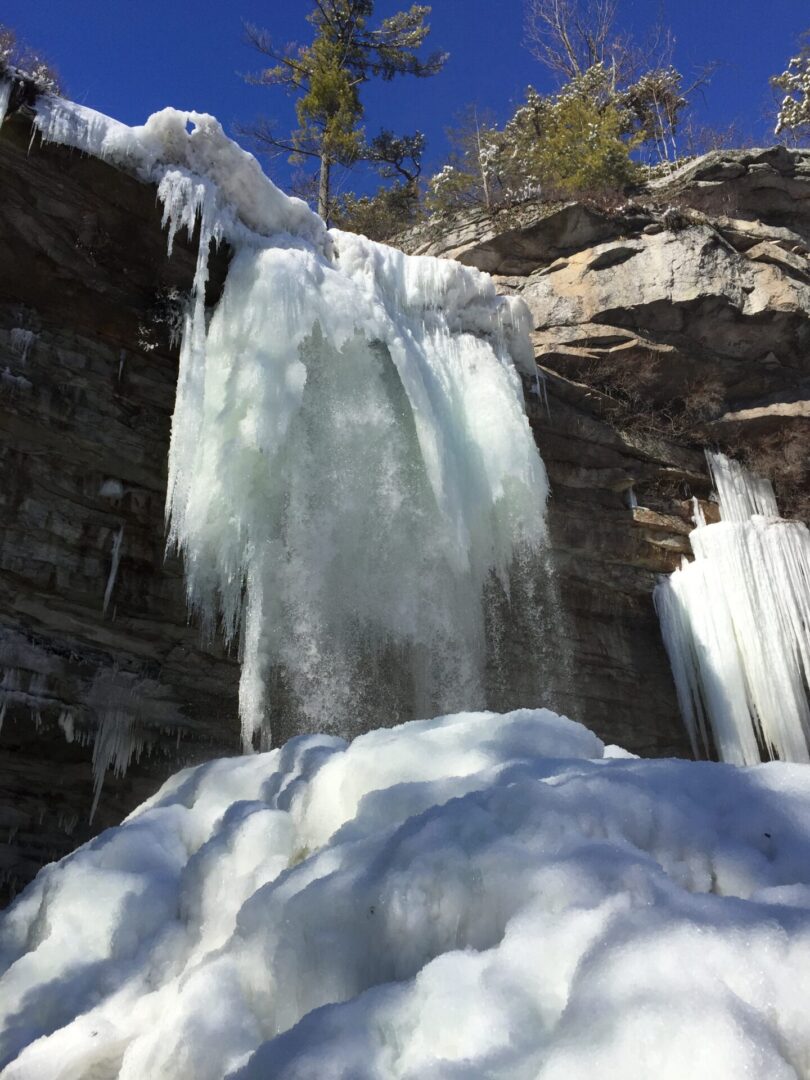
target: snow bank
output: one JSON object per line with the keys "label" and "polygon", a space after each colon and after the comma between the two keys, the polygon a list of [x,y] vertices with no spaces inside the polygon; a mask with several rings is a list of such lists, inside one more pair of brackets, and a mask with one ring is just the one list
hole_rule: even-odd
{"label": "snow bank", "polygon": [[301,737],[270,753],[214,762],[180,773],[121,825],[43,871],[0,921],[0,1043],[5,1079],[236,1080],[370,1080],[444,1078],[525,1080],[725,1080],[810,1077],[810,1026],[805,1005],[810,987],[810,789],[807,767],[775,763],[748,769],[705,763],[633,760],[609,749],[582,727],[542,710],[506,714],[461,714],[370,733],[350,744],[324,736]]}
{"label": "snow bank", "polygon": [[760,761],[760,747],[770,756],[797,762],[810,762],[810,698],[810,532],[803,523],[779,519],[772,485],[720,454],[707,454],[720,505],[721,522],[708,525],[701,521],[689,537],[696,559],[659,583],[654,596],[681,706],[695,754],[709,746],[709,724],[719,756],[730,763],[751,764]]}
{"label": "snow bank", "polygon": [[[451,261],[412,256],[352,235],[329,231],[301,200],[287,198],[265,177],[254,158],[229,140],[212,116],[166,109],[134,129],[64,100],[48,97],[39,108],[36,123],[43,137],[90,152],[157,184],[170,246],[178,229],[199,230],[200,244],[194,291],[184,325],[169,461],[167,508],[171,545],[183,553],[189,604],[210,632],[221,625],[227,640],[239,639],[242,664],[240,703],[245,747],[270,744],[269,719],[281,715],[288,731],[349,731],[354,718],[382,708],[382,722],[484,705],[485,629],[484,592],[494,579],[508,593],[512,566],[543,544],[547,480],[527,419],[516,364],[534,373],[528,310],[519,300],[497,296],[490,277]],[[235,250],[221,301],[208,324],[205,299],[209,245],[225,238]]]}

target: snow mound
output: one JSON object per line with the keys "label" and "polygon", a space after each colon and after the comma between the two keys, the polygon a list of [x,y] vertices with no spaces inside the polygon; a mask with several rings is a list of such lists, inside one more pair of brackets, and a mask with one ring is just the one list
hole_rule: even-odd
{"label": "snow mound", "polygon": [[179,773],[122,824],[41,873],[0,921],[0,1058],[4,1080],[119,1077],[128,1080],[452,1078],[671,1080],[810,1077],[810,1025],[805,1004],[810,987],[810,776],[806,766],[771,763],[754,767],[631,759],[574,723],[543,710],[506,713],[465,713],[369,733],[350,744],[324,735],[300,737],[271,753],[217,761]]}

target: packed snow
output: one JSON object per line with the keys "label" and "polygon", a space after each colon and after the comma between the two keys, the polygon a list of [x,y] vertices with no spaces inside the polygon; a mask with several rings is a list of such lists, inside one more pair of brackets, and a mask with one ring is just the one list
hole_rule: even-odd
{"label": "packed snow", "polygon": [[42,872],[0,920],[0,1056],[4,1080],[159,1080],[304,1080],[450,1080],[594,1080],[726,1080],[810,1077],[810,787],[807,767],[776,762],[750,768],[680,761],[643,761],[603,744],[585,728],[544,710],[507,713],[465,713],[374,732],[347,743],[331,736],[301,736],[272,752],[213,762],[179,773],[123,823]]}
{"label": "packed snow", "polygon": [[[528,313],[521,301],[497,296],[490,277],[451,261],[417,257],[326,227],[300,200],[287,198],[265,177],[254,158],[229,140],[213,117],[165,109],[134,129],[63,100],[49,97],[37,111],[41,137],[79,147],[158,184],[170,249],[178,229],[200,232],[196,285],[185,320],[169,461],[168,510],[171,544],[183,553],[189,601],[210,633],[220,626],[228,640],[239,640],[242,663],[240,702],[245,747],[269,744],[269,717],[283,711],[289,730],[347,732],[354,718],[377,710],[402,719],[485,705],[485,592],[494,583],[508,595],[513,572],[543,545],[547,479],[524,410],[521,381],[515,364],[534,373]],[[208,322],[204,301],[209,243],[225,240],[234,251],[221,300]]]}
{"label": "packed snow", "polygon": [[654,594],[681,707],[695,754],[710,749],[710,735],[721,759],[732,763],[753,764],[764,754],[793,762],[810,762],[810,696],[810,532],[804,523],[780,519],[770,481],[753,475],[722,454],[707,454],[719,502],[722,521],[710,525],[699,519],[690,539],[695,558],[659,584]]}

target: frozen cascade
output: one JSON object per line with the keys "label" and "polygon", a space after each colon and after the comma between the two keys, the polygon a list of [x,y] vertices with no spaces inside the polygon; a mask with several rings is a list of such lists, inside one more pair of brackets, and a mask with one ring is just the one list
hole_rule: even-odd
{"label": "frozen cascade", "polygon": [[706,525],[700,518],[689,539],[696,559],[660,582],[654,596],[683,716],[696,754],[709,748],[709,725],[720,759],[741,765],[760,762],[762,748],[769,756],[796,762],[809,762],[808,743],[810,734],[810,533],[804,523],[780,519],[770,481],[755,476],[721,454],[706,454],[719,501],[721,522]]}
{"label": "frozen cascade", "polygon": [[[508,593],[510,566],[542,542],[547,481],[525,414],[517,363],[534,375],[527,311],[519,301],[498,297],[488,276],[450,261],[416,257],[324,226],[302,201],[284,196],[263,174],[255,159],[227,139],[213,117],[164,109],[139,128],[129,128],[83,107],[50,97],[36,119],[43,138],[62,141],[156,181],[171,245],[178,229],[200,232],[196,287],[185,319],[169,463],[169,543],[183,552],[189,601],[211,632],[219,622],[227,638],[241,641],[240,708],[245,746],[268,739],[267,715],[281,709],[298,730],[350,730],[353,721],[370,708],[401,719],[483,704],[484,590],[495,583]],[[234,252],[222,298],[207,326],[205,294],[209,245],[226,239]]]}

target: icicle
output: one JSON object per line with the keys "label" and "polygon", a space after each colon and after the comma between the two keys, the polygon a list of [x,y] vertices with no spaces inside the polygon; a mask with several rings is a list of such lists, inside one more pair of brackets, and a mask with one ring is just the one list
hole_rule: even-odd
{"label": "icicle", "polygon": [[550,410],[548,398],[547,383],[547,377],[545,372],[541,372],[540,368],[535,362],[534,366],[535,370],[534,393],[543,402],[547,416],[550,420]]}
{"label": "icicle", "polygon": [[722,760],[743,764],[758,763],[762,752],[789,761],[808,762],[810,733],[810,533],[802,522],[788,522],[776,517],[776,503],[770,483],[720,455],[709,455],[709,464],[718,489],[722,521],[708,526],[701,520],[689,537],[696,559],[659,583],[654,594],[683,716],[696,751],[699,740],[708,749],[707,719],[710,724]]}
{"label": "icicle", "polygon": [[121,549],[124,531],[123,523],[116,532],[113,541],[111,556],[111,563],[105,590],[102,611],[106,614],[116,581],[120,562]]}
{"label": "icicle", "polygon": [[94,680],[87,697],[88,707],[96,714],[97,724],[94,737],[92,761],[94,783],[92,804],[89,819],[92,823],[98,804],[107,770],[112,769],[115,776],[124,776],[132,760],[138,760],[148,743],[140,725],[140,684],[138,678],[114,671],[100,671]]}
{"label": "icicle", "polygon": [[718,498],[722,519],[726,521],[745,522],[754,515],[760,515],[768,517],[778,517],[778,509],[771,483],[767,479],[755,476],[738,463],[722,454],[706,451],[706,457],[710,473]]}
{"label": "icicle", "polygon": [[26,365],[31,348],[37,337],[35,333],[29,330],[21,328],[13,328],[10,333],[10,341],[11,349],[17,356],[24,367]]}
{"label": "icicle", "polygon": [[13,84],[11,80],[4,78],[0,78],[0,126],[2,126],[8,110]]}

